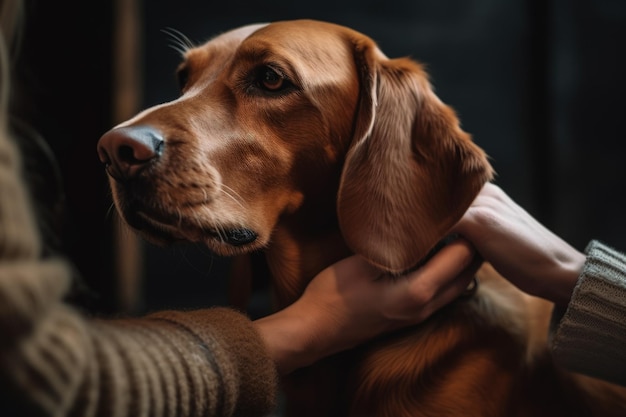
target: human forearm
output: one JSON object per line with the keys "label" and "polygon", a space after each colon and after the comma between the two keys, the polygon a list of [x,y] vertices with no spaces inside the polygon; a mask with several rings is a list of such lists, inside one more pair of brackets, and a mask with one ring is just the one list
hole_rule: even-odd
{"label": "human forearm", "polygon": [[[211,308],[189,311],[162,311],[142,318],[118,320],[102,320],[94,323],[92,336],[95,340],[96,356],[101,359],[97,365],[103,381],[111,381],[106,391],[101,388],[98,392],[110,402],[117,401],[119,409],[132,411],[142,406],[143,414],[152,416],[187,415],[225,416],[238,415],[264,415],[275,406],[277,382],[273,361],[265,355],[264,345],[246,316],[227,308]],[[125,398],[124,386],[132,385],[135,395],[131,398]],[[132,401],[132,406],[123,403],[128,400]]]}
{"label": "human forearm", "polygon": [[263,415],[274,407],[277,384],[274,362],[266,355],[264,346],[247,317],[229,309],[218,308],[184,312],[166,311],[142,318],[109,320],[89,320],[75,310],[58,301],[31,322],[27,331],[10,335],[5,332],[0,348],[0,384],[10,400],[8,407],[15,410],[16,415],[51,416],[79,415],[83,416],[104,415],[115,417],[146,415],[156,417],[198,415],[226,417],[232,415]]}
{"label": "human forearm", "polygon": [[312,336],[310,317],[300,315],[295,305],[286,309],[263,318],[255,320],[254,323],[265,344],[267,349],[274,361],[279,374],[285,375],[301,367],[307,366],[331,353],[324,351],[323,346],[318,346],[321,341]]}

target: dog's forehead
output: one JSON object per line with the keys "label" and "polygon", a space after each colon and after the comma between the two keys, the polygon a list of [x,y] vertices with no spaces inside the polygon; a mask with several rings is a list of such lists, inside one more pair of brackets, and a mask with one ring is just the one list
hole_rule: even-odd
{"label": "dog's forehead", "polygon": [[216,37],[209,42],[214,43],[240,43],[246,38],[260,29],[268,25],[268,23],[255,23],[230,30]]}
{"label": "dog's forehead", "polygon": [[276,61],[280,63],[288,63],[305,83],[314,82],[323,83],[332,80],[337,82],[346,77],[354,77],[354,44],[352,40],[354,36],[365,37],[345,27],[330,23],[310,20],[293,20],[276,22],[260,27],[243,40],[238,49],[236,55],[240,59],[258,63]]}
{"label": "dog's forehead", "polygon": [[345,27],[325,22],[310,20],[296,20],[275,22],[259,28],[244,40],[241,46],[244,53],[246,48],[255,49],[265,47],[277,53],[302,57],[309,60],[326,62],[343,58],[342,53],[352,53],[350,40],[356,33]]}
{"label": "dog's forehead", "polygon": [[208,52],[221,50],[224,51],[233,51],[240,45],[243,40],[259,29],[267,25],[267,23],[259,23],[244,26],[225,32],[214,37],[202,44],[189,49],[185,53],[186,59],[192,59],[195,57],[204,55]]}
{"label": "dog's forehead", "polygon": [[346,58],[352,57],[354,44],[364,41],[373,45],[378,56],[382,59],[387,58],[372,39],[365,35],[348,27],[328,22],[305,19],[263,23],[256,23],[243,26],[225,32],[209,40],[203,44],[187,50],[185,54],[186,60],[200,60],[204,57],[209,56],[213,58],[220,55],[225,59],[237,53],[241,55],[252,54],[261,55],[259,51],[271,51],[289,58],[293,57],[300,58],[302,62],[309,62],[313,65],[324,64],[332,64],[332,62],[346,62]]}

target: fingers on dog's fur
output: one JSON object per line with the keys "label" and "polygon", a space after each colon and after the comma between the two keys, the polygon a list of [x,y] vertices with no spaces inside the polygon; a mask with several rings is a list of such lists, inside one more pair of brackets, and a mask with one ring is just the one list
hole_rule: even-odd
{"label": "fingers on dog's fur", "polygon": [[355,43],[355,59],[361,82],[361,96],[354,137],[346,159],[338,196],[338,211],[341,229],[348,243],[354,251],[363,255],[374,264],[392,273],[405,271],[418,263],[461,217],[485,182],[492,178],[492,169],[485,154],[460,127],[456,114],[434,94],[426,74],[419,64],[409,59],[388,60],[370,39],[358,39]]}

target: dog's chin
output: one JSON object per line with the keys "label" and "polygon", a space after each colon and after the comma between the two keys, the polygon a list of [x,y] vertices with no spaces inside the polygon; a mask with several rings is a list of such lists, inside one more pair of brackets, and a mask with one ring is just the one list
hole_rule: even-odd
{"label": "dog's chin", "polygon": [[164,246],[182,242],[199,243],[203,244],[218,255],[229,256],[258,249],[262,246],[261,240],[258,233],[252,229],[241,226],[218,225],[208,226],[193,224],[183,218],[176,218],[162,214],[156,215],[139,210],[137,211],[126,211],[122,216],[125,222],[136,231],[147,241],[160,246]]}

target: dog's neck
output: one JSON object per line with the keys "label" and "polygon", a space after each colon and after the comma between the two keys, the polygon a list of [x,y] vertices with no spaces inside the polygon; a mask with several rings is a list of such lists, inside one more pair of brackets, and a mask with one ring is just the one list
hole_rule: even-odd
{"label": "dog's neck", "polygon": [[280,223],[272,236],[272,244],[266,251],[267,262],[272,276],[272,285],[277,307],[282,308],[290,304],[299,297],[310,280],[321,271],[335,262],[350,255],[350,252],[343,239],[335,220],[323,228],[313,228],[296,221]]}
{"label": "dog's neck", "polygon": [[273,232],[270,245],[265,249],[266,258],[271,277],[271,281],[276,307],[283,308],[295,301],[302,293],[310,280],[327,267],[351,254],[344,240],[339,227],[336,198],[341,172],[342,162],[333,169],[328,170],[325,174],[303,176],[300,180],[300,188],[307,197],[303,205],[293,212],[283,214]]}

